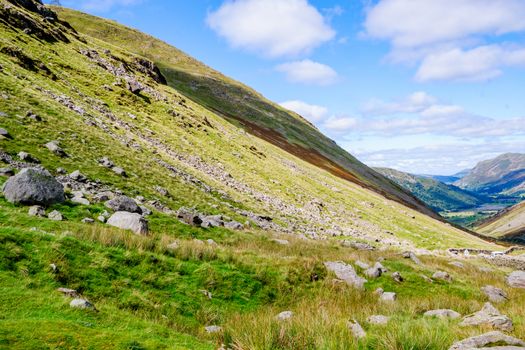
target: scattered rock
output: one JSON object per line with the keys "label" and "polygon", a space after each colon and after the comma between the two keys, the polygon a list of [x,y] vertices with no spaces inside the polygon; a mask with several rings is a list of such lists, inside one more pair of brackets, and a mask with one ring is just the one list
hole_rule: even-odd
{"label": "scattered rock", "polygon": [[45,210],[42,206],[38,205],[34,205],[29,208],[28,215],[30,216],[45,217]]}
{"label": "scattered rock", "polygon": [[49,141],[45,146],[48,150],[52,152],[56,155],[60,157],[67,157],[67,153],[59,146],[59,142],[57,141]]}
{"label": "scattered rock", "polygon": [[115,166],[113,162],[107,157],[103,157],[98,161],[101,166],[108,168],[113,168]]}
{"label": "scattered rock", "polygon": [[40,161],[28,153],[24,151],[22,151],[18,153],[18,156],[20,160],[31,163],[40,163]]}
{"label": "scattered rock", "polygon": [[367,277],[372,278],[377,278],[381,276],[382,274],[387,272],[387,270],[380,262],[376,262],[374,266],[364,271],[364,273]]}
{"label": "scattered rock", "polygon": [[90,218],[85,218],[81,220],[82,223],[89,224],[93,224],[95,222],[94,219]]}
{"label": "scattered rock", "polygon": [[463,269],[465,268],[464,264],[460,262],[456,261],[452,261],[454,262],[450,262],[449,264],[456,267]]}
{"label": "scattered rock", "polygon": [[160,186],[156,186],[154,187],[155,191],[156,191],[161,195],[167,197],[171,196],[170,195],[168,190]]}
{"label": "scattered rock", "polygon": [[57,291],[64,294],[66,296],[76,298],[80,295],[78,293],[76,290],[67,288],[64,288],[60,287],[62,288],[57,288]]}
{"label": "scattered rock", "polygon": [[223,226],[224,222],[221,215],[213,215],[205,216],[201,215],[202,224],[201,222],[200,226],[204,228],[214,227],[218,227]]}
{"label": "scattered rock", "polygon": [[229,221],[231,222],[226,222],[224,223],[224,227],[225,227],[232,230],[242,230],[244,227],[244,225],[236,221]]}
{"label": "scattered rock", "polygon": [[0,168],[0,176],[9,177],[16,175],[14,169],[10,168]]}
{"label": "scattered rock", "polygon": [[[483,349],[516,350],[525,349],[525,342],[513,337],[509,336],[497,331],[487,333],[477,336],[471,337],[461,341],[454,343],[448,350],[466,350]],[[491,345],[495,345],[498,344],[498,347],[490,347]]]}
{"label": "scattered rock", "polygon": [[206,332],[211,334],[216,333],[222,332],[222,327],[216,325],[212,325],[210,326],[206,326],[205,329]]}
{"label": "scattered rock", "polygon": [[114,173],[123,177],[127,177],[127,174],[123,168],[119,167],[116,167],[116,166],[111,169]]}
{"label": "scattered rock", "polygon": [[95,306],[87,300],[79,298],[74,298],[70,303],[70,307],[74,308],[85,309],[96,310]]}
{"label": "scattered rock", "polygon": [[366,263],[359,260],[357,260],[356,262],[355,260],[355,265],[363,269],[367,269],[371,267]]}
{"label": "scattered rock", "polygon": [[80,172],[79,170],[74,170],[69,176],[70,179],[80,182],[85,182],[87,181],[87,177]]}
{"label": "scattered rock", "polygon": [[418,265],[422,265],[422,262],[420,260],[413,252],[408,251],[403,253],[403,257],[411,259],[414,263]]}
{"label": "scattered rock", "polygon": [[140,214],[124,211],[117,211],[108,219],[107,224],[112,226],[127,230],[130,230],[137,234],[144,235],[148,235],[148,223]]}
{"label": "scattered rock", "polygon": [[374,294],[379,295],[379,296],[383,294],[384,292],[385,291],[381,288],[377,288],[374,292]]}
{"label": "scattered rock", "polygon": [[114,193],[110,191],[102,191],[104,192],[99,192],[95,194],[92,198],[94,201],[99,203],[108,201],[113,198],[114,198]]}
{"label": "scattered rock", "polygon": [[432,278],[436,280],[442,280],[447,282],[451,282],[452,281],[452,277],[446,272],[440,271],[438,271],[433,274]]}
{"label": "scattered rock", "polygon": [[392,277],[394,281],[400,283],[404,281],[404,280],[400,273],[398,272],[394,272],[393,274],[392,272]]}
{"label": "scattered rock", "polygon": [[202,220],[199,214],[194,210],[183,207],[181,207],[176,213],[179,220],[180,221],[186,224],[194,226],[199,226],[202,222]]}
{"label": "scattered rock", "polygon": [[212,298],[212,293],[207,290],[200,290],[201,293],[206,297],[211,300]]}
{"label": "scattered rock", "polygon": [[49,266],[51,269],[53,273],[57,273],[58,272],[58,268],[56,264],[52,263]]}
{"label": "scattered rock", "polygon": [[449,309],[437,309],[435,310],[430,310],[424,313],[425,318],[426,317],[437,317],[443,319],[456,319],[462,316],[461,315],[461,314],[453,310]]}
{"label": "scattered rock", "polygon": [[480,311],[464,317],[459,326],[480,326],[480,325],[493,327],[492,328],[504,331],[513,331],[513,325],[512,320],[508,317],[502,314],[491,304],[487,302]]}
{"label": "scattered rock", "polygon": [[507,278],[507,284],[510,286],[514,288],[520,288],[525,289],[525,271],[513,271]]}
{"label": "scattered rock", "polygon": [[346,247],[350,247],[355,249],[358,250],[372,251],[375,250],[375,247],[367,243],[344,240],[341,243],[342,246]]}
{"label": "scattered rock", "polygon": [[277,320],[282,321],[290,320],[293,316],[295,314],[291,311],[283,311],[276,316]]}
{"label": "scattered rock", "polygon": [[55,210],[48,214],[48,219],[55,221],[61,221],[63,220],[63,216],[59,211]]}
{"label": "scattered rock", "polygon": [[383,301],[389,302],[393,302],[397,300],[397,294],[393,292],[383,292],[380,296],[380,300]]}
{"label": "scattered rock", "polygon": [[372,324],[377,325],[385,325],[389,322],[390,318],[390,317],[382,315],[373,315],[369,317],[367,321]]}
{"label": "scattered rock", "polygon": [[324,264],[327,270],[334,272],[337,277],[345,282],[349,285],[357,288],[362,289],[367,280],[359,276],[358,276],[356,272],[352,266],[340,261],[333,262],[325,262]]}
{"label": "scattered rock", "polygon": [[481,290],[489,299],[489,301],[499,303],[508,300],[508,296],[507,295],[502,289],[489,285],[482,287]]}
{"label": "scattered rock", "polygon": [[355,320],[351,321],[348,321],[347,325],[350,330],[355,338],[357,339],[361,339],[366,337],[366,333],[359,323]]}
{"label": "scattered rock", "polygon": [[289,245],[289,241],[283,239],[279,239],[275,238],[270,240],[278,244],[283,245]]}
{"label": "scattered rock", "polygon": [[152,215],[152,211],[148,208],[144,206],[139,206],[142,212],[142,216],[147,216]]}
{"label": "scattered rock", "polygon": [[11,139],[12,137],[6,129],[2,128],[0,128],[0,138],[4,138]]}
{"label": "scattered rock", "polygon": [[85,198],[78,196],[74,196],[71,198],[71,202],[82,205],[86,205],[86,206],[91,204],[89,200]]}
{"label": "scattered rock", "polygon": [[108,208],[116,212],[123,212],[136,213],[140,214],[142,213],[141,209],[134,200],[126,196],[122,195],[114,198],[106,202],[105,205]]}
{"label": "scattered rock", "polygon": [[106,217],[102,215],[99,215],[97,218],[98,221],[102,223],[105,223],[106,221]]}
{"label": "scattered rock", "polygon": [[16,175],[9,178],[3,187],[3,192],[6,199],[11,203],[29,205],[43,205],[45,206],[64,201],[64,191],[63,187],[50,173],[45,170],[34,168],[24,168]]}

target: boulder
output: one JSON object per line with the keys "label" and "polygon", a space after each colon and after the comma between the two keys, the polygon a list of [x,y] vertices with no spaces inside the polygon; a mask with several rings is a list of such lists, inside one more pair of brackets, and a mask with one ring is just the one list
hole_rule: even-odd
{"label": "boulder", "polygon": [[118,211],[109,218],[107,222],[108,225],[116,227],[127,230],[130,230],[137,234],[144,235],[148,235],[148,223],[140,214],[123,211]]}
{"label": "boulder", "polygon": [[456,319],[462,316],[461,315],[461,314],[453,310],[449,309],[437,309],[435,310],[430,310],[424,313],[425,318],[426,317],[435,317],[443,319]]}
{"label": "boulder", "polygon": [[438,271],[433,274],[432,278],[436,280],[440,280],[448,282],[451,282],[452,280],[451,276],[446,272],[442,271]]}
{"label": "boulder", "polygon": [[127,174],[123,168],[115,166],[111,169],[115,174],[125,177],[127,177]]}
{"label": "boulder", "polygon": [[199,226],[202,222],[201,216],[194,210],[183,207],[181,207],[177,212],[177,218],[182,222],[186,224],[195,226]]}
{"label": "boulder", "polygon": [[16,175],[9,178],[3,187],[3,192],[6,199],[11,203],[29,205],[42,205],[47,206],[56,203],[64,202],[64,188],[48,171],[35,168],[25,168]]}
{"label": "boulder", "polygon": [[382,301],[389,302],[393,302],[397,300],[397,294],[393,292],[383,292],[380,296],[380,300]]}
{"label": "boulder", "polygon": [[362,327],[357,321],[353,320],[354,321],[348,321],[347,326],[350,330],[351,331],[353,336],[357,339],[361,339],[366,337],[366,333]]}
{"label": "boulder", "polygon": [[277,320],[282,321],[288,320],[292,318],[294,314],[292,311],[284,311],[280,313],[276,316],[276,318]]}
{"label": "boulder", "polygon": [[487,302],[480,311],[464,317],[459,326],[488,326],[498,330],[507,331],[513,331],[513,325],[512,320],[508,317],[502,314],[491,304]]}
{"label": "boulder", "polygon": [[481,291],[488,297],[489,301],[498,303],[506,301],[508,298],[507,294],[501,289],[490,285],[488,285],[481,288]]}
{"label": "boulder", "polygon": [[324,264],[328,271],[332,271],[338,278],[342,280],[349,285],[357,288],[362,289],[367,280],[357,275],[356,271],[352,266],[340,261],[336,261],[334,262],[325,262]]}
{"label": "boulder", "polygon": [[45,146],[48,150],[52,152],[56,155],[60,157],[67,157],[67,155],[65,151],[60,147],[58,141],[49,141]]}
{"label": "boulder", "polygon": [[86,300],[81,298],[74,298],[70,303],[70,307],[74,308],[85,309],[96,310],[95,306],[93,304]]}
{"label": "boulder", "polygon": [[507,284],[510,286],[514,288],[520,288],[525,289],[525,271],[513,271],[507,278]]}
{"label": "boulder", "polygon": [[229,221],[231,222],[226,222],[224,223],[224,227],[232,230],[242,230],[244,227],[244,225],[236,221]]}
{"label": "boulder", "polygon": [[222,331],[222,327],[215,325],[210,325],[212,326],[207,326],[205,327],[205,331],[210,334],[217,333],[221,332]]}
{"label": "boulder", "polygon": [[407,251],[403,253],[403,257],[411,260],[418,265],[422,265],[422,263],[418,257],[417,257],[415,253],[408,251]]}
{"label": "boulder", "polygon": [[57,288],[57,291],[65,295],[66,296],[70,297],[77,298],[79,295],[77,291],[73,289],[60,287],[61,288]]}
{"label": "boulder", "polygon": [[79,170],[74,170],[69,176],[70,179],[80,182],[84,182],[87,181],[87,177],[80,172]]}
{"label": "boulder", "polygon": [[97,218],[98,221],[102,223],[105,223],[106,221],[106,217],[102,215],[99,215]]}
{"label": "boulder", "polygon": [[404,279],[399,272],[395,272],[391,274],[393,275],[391,276],[394,281],[400,283],[404,281]]}
{"label": "boulder", "polygon": [[108,168],[113,168],[115,166],[113,162],[107,157],[103,157],[98,161],[101,166]]}
{"label": "boulder", "polygon": [[367,321],[372,324],[377,325],[385,325],[389,322],[390,318],[390,317],[382,315],[373,315],[369,317]]}
{"label": "boulder", "polygon": [[111,209],[116,212],[123,212],[136,213],[141,214],[142,212],[141,208],[137,204],[134,200],[126,196],[122,195],[114,198],[106,202],[105,205],[107,208]]}
{"label": "boulder", "polygon": [[[461,341],[454,343],[448,350],[467,350],[482,349],[517,350],[521,349],[525,350],[525,343],[519,339],[506,335],[498,331],[494,331],[477,336],[471,337]],[[491,347],[491,345],[495,345],[498,344],[498,347]]]}
{"label": "boulder", "polygon": [[89,200],[85,198],[78,196],[74,196],[71,198],[71,202],[82,205],[86,205],[86,206],[91,204]]}
{"label": "boulder", "polygon": [[88,224],[93,224],[95,222],[94,219],[90,218],[84,218],[80,221],[83,223]]}
{"label": "boulder", "polygon": [[45,208],[39,205],[34,205],[30,207],[28,211],[28,215],[30,216],[45,217]]}
{"label": "boulder", "polygon": [[362,269],[368,269],[371,267],[368,264],[359,260],[357,260],[356,262],[355,260],[355,265],[361,268]]}
{"label": "boulder", "polygon": [[202,223],[199,225],[204,228],[214,227],[218,227],[223,226],[224,222],[221,215],[212,215],[206,216],[202,215],[201,217]]}
{"label": "boulder", "polygon": [[48,214],[48,219],[55,221],[61,221],[63,220],[63,216],[59,211],[55,210]]}
{"label": "boulder", "polygon": [[18,156],[20,160],[31,163],[40,163],[40,161],[28,153],[23,151],[22,151],[18,153]]}
{"label": "boulder", "polygon": [[364,273],[367,277],[372,278],[376,278],[380,277],[383,273],[387,272],[387,270],[380,262],[376,262],[374,266],[364,271]]}

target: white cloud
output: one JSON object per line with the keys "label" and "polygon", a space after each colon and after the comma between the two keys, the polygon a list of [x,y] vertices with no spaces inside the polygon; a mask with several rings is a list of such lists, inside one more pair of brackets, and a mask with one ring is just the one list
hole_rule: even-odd
{"label": "white cloud", "polygon": [[278,57],[303,54],[334,38],[335,32],[316,8],[309,4],[307,0],[227,0],[217,10],[208,14],[207,23],[216,33],[227,40],[231,46],[262,54],[269,57]]}
{"label": "white cloud", "polygon": [[323,124],[324,128],[330,131],[337,133],[341,133],[349,131],[351,129],[357,125],[357,121],[355,118],[343,117],[333,117],[329,119]]}
{"label": "white cloud", "polygon": [[290,101],[286,101],[279,104],[285,108],[295,112],[302,116],[311,122],[315,123],[320,121],[326,117],[328,113],[328,109],[322,106],[317,105],[309,104],[305,102],[297,100],[292,100]]}
{"label": "white cloud", "polygon": [[381,115],[401,113],[413,113],[420,112],[437,102],[436,99],[425,92],[419,91],[413,93],[401,101],[395,102],[387,102],[377,99],[373,99],[364,104],[362,108],[362,112],[367,115]]}
{"label": "white cloud", "polygon": [[133,5],[137,4],[143,0],[91,0],[69,1],[67,0],[62,2],[64,6],[69,7],[75,6],[87,11],[94,11],[105,12],[110,10],[115,7],[124,7]]}
{"label": "white cloud", "polygon": [[489,39],[497,39],[506,34],[525,32],[525,0],[381,0],[368,10],[364,25],[366,36],[389,41],[393,48],[388,58],[395,63],[404,62],[421,63],[415,77],[419,81],[443,80],[482,81],[500,76],[504,67],[524,65],[525,60],[525,47],[510,47],[502,44],[482,45]]}
{"label": "white cloud", "polygon": [[285,74],[288,80],[295,83],[302,83],[316,85],[329,85],[335,83],[338,77],[337,73],[334,69],[327,65],[323,64],[307,59],[304,60],[291,62],[281,64],[276,67],[276,70]]}

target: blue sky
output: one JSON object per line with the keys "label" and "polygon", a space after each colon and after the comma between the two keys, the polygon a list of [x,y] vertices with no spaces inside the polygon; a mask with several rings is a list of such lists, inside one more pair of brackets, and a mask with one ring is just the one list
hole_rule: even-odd
{"label": "blue sky", "polygon": [[525,0],[217,0],[61,0],[63,5],[116,20],[157,37],[179,48],[210,66],[256,89],[272,100],[300,113],[343,147],[369,165],[390,167],[415,173],[450,174],[473,166],[476,162],[507,152],[525,152]]}

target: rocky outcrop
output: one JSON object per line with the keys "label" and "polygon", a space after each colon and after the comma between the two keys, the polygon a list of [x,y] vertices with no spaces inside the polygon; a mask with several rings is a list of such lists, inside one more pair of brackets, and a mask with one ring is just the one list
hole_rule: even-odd
{"label": "rocky outcrop", "polygon": [[65,199],[63,186],[46,170],[35,168],[27,168],[22,170],[16,175],[9,178],[3,187],[3,192],[6,199],[11,203],[29,205],[42,205],[47,206],[56,203],[63,202]]}
{"label": "rocky outcrop", "polygon": [[140,214],[122,211],[118,211],[111,216],[107,221],[108,225],[116,227],[127,230],[130,230],[137,234],[142,235],[147,235],[149,231],[148,228],[148,223]]}
{"label": "rocky outcrop", "polygon": [[481,349],[518,350],[522,349],[525,350],[525,342],[513,337],[509,336],[497,331],[494,331],[477,336],[471,337],[461,341],[454,343],[448,350],[468,350]]}
{"label": "rocky outcrop", "polygon": [[485,303],[482,310],[467,316],[465,316],[459,326],[486,326],[491,327],[498,330],[507,331],[513,331],[513,325],[512,320],[508,317],[500,313],[493,305],[489,303]]}
{"label": "rocky outcrop", "polygon": [[501,289],[493,286],[488,285],[481,288],[481,291],[488,297],[489,301],[499,303],[508,300],[508,297],[506,293]]}
{"label": "rocky outcrop", "polygon": [[328,271],[332,271],[339,279],[343,281],[350,286],[355,287],[360,289],[364,287],[364,283],[368,282],[367,280],[357,275],[356,271],[352,266],[340,261],[333,262],[325,262],[324,264]]}
{"label": "rocky outcrop", "polygon": [[525,271],[514,271],[508,276],[506,281],[508,285],[514,288],[520,288],[525,289]]}

